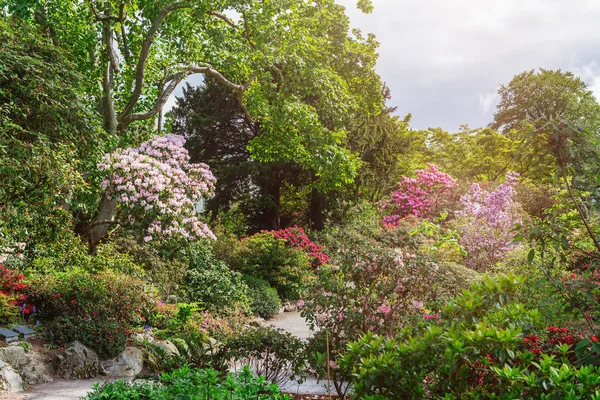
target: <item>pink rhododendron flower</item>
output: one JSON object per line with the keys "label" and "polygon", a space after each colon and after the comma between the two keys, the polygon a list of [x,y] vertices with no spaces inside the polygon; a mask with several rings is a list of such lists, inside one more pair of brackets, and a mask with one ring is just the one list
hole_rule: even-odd
{"label": "pink rhododendron flower", "polygon": [[379,311],[386,315],[390,313],[391,312],[391,308],[390,306],[386,304],[382,304],[379,308]]}

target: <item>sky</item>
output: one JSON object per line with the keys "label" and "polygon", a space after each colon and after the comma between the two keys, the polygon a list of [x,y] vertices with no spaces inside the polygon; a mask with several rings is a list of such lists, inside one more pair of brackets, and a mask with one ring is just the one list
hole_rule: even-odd
{"label": "sky", "polygon": [[498,98],[496,93],[500,84],[507,84],[513,76],[523,71],[538,68],[569,70],[582,78],[600,98],[600,0],[373,0],[375,8],[372,14],[363,14],[355,8],[356,0],[336,0],[346,6],[353,27],[357,27],[364,33],[374,33],[380,43],[377,71],[391,89],[392,98],[390,105],[398,106],[398,113],[402,115],[409,113],[413,116],[411,126],[416,129],[439,127],[452,132],[457,131],[461,124],[467,124],[473,128],[487,125],[492,118]]}
{"label": "sky", "polygon": [[[377,71],[391,89],[392,98],[389,104],[398,107],[397,113],[401,115],[412,114],[411,128],[418,129],[440,127],[451,132],[457,131],[460,125],[467,124],[472,128],[484,126],[491,121],[498,98],[496,93],[500,84],[507,84],[517,73],[536,68],[569,70],[581,77],[600,99],[600,0],[373,0],[375,8],[372,14],[364,14],[356,9],[356,0],[336,0],[346,7],[352,26],[358,28],[364,33],[374,33],[380,43]],[[198,84],[203,79],[195,75],[189,83]],[[170,109],[174,101],[172,97],[165,108]],[[182,95],[179,87],[174,95]]]}

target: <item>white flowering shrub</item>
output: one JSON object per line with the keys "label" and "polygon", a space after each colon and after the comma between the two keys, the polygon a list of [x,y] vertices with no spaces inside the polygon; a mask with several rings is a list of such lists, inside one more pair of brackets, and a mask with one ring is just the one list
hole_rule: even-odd
{"label": "white flowering shrub", "polygon": [[162,239],[182,239],[191,241],[203,238],[215,239],[214,235],[205,223],[199,220],[195,210],[196,204],[203,198],[213,197],[216,180],[208,166],[202,163],[195,164],[190,162],[189,154],[184,147],[185,139],[178,135],[167,135],[155,137],[136,148],[120,149],[104,156],[99,168],[107,173],[107,177],[102,183],[102,188],[110,199],[118,200],[121,222],[131,225],[143,226],[145,234],[143,238],[146,242]]}

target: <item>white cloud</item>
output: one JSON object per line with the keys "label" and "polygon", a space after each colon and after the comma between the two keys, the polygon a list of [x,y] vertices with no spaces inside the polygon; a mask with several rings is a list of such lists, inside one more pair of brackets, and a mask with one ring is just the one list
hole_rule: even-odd
{"label": "white cloud", "polygon": [[485,114],[490,114],[494,107],[497,103],[499,99],[499,96],[497,92],[490,93],[479,93],[479,103],[480,111]]}

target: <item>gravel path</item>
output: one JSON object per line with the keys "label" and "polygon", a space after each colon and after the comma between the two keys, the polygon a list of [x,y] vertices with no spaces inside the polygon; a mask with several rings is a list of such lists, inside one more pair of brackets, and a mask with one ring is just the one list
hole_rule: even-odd
{"label": "gravel path", "polygon": [[0,395],[0,400],[77,400],[92,390],[92,384],[99,382],[104,382],[105,380],[98,379],[76,380],[55,379],[53,382],[42,384],[32,386],[30,391],[18,393],[6,393]]}
{"label": "gravel path", "polygon": [[293,312],[286,312],[278,315],[272,319],[266,321],[267,324],[283,330],[292,334],[292,335],[304,340],[308,339],[312,334],[306,321],[300,316],[300,312],[295,311]]}

